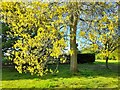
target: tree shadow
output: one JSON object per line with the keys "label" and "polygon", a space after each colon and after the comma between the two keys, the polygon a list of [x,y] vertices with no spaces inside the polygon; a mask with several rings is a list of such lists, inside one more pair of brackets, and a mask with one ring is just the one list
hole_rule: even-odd
{"label": "tree shadow", "polygon": [[5,68],[5,66],[2,70],[2,81],[14,80],[29,79],[36,79],[34,80],[40,79],[44,80],[49,79],[64,78],[71,78],[75,76],[79,77],[83,77],[87,78],[89,77],[93,77],[93,78],[98,76],[107,77],[105,78],[110,77],[117,77],[118,75],[118,64],[112,63],[109,64],[109,68],[111,69],[107,69],[105,66],[105,63],[103,62],[101,63],[97,63],[87,64],[89,63],[83,64],[78,64],[79,72],[75,74],[74,75],[70,73],[69,69],[70,65],[69,64],[59,65],[58,69],[59,71],[59,73],[49,74],[45,75],[41,77],[39,76],[29,74],[31,73],[27,73],[19,74],[13,67],[9,68]]}

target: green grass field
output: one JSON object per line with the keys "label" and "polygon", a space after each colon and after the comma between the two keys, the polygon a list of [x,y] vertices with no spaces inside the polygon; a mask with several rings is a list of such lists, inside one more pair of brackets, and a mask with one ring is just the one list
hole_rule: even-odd
{"label": "green grass field", "polygon": [[36,75],[32,76],[31,75],[27,73],[28,74],[20,74],[13,68],[3,68],[2,71],[2,88],[56,88],[54,89],[59,88],[118,88],[118,61],[109,61],[109,65],[110,69],[109,70],[105,68],[105,61],[103,61],[97,60],[95,63],[91,64],[80,64],[78,65],[79,71],[80,72],[75,75],[72,75],[69,70],[69,65],[67,64],[63,65],[59,65],[59,73],[55,74],[49,74],[42,77],[34,76]]}

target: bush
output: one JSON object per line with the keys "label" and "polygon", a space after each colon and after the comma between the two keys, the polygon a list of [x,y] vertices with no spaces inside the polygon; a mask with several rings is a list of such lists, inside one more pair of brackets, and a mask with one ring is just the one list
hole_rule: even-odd
{"label": "bush", "polygon": [[13,62],[6,57],[3,57],[2,60],[2,65],[5,66],[9,66],[13,65]]}
{"label": "bush", "polygon": [[78,54],[77,57],[77,63],[91,63],[95,62],[95,54]]}
{"label": "bush", "polygon": [[[95,54],[91,54],[87,53],[89,54],[78,54],[77,57],[77,61],[78,65],[80,63],[91,63],[95,62]],[[65,55],[66,59],[66,62],[63,63],[69,64],[70,62],[70,55]]]}

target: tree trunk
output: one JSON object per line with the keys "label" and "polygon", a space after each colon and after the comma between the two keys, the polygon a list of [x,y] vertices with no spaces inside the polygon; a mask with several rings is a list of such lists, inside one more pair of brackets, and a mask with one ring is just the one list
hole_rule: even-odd
{"label": "tree trunk", "polygon": [[[77,18],[73,16],[72,15],[71,20],[74,24],[72,25],[74,26],[70,26],[70,50],[73,52],[70,56],[70,70],[73,74],[77,72],[78,71],[77,66],[77,51],[76,38],[77,22]],[[73,20],[74,17],[75,20]]]}
{"label": "tree trunk", "polygon": [[109,69],[108,64],[108,55],[106,58],[106,68]]}
{"label": "tree trunk", "polygon": [[70,56],[70,71],[73,73],[77,72],[77,52],[76,41],[76,37],[74,35],[74,38],[70,38],[70,50],[73,52]]}

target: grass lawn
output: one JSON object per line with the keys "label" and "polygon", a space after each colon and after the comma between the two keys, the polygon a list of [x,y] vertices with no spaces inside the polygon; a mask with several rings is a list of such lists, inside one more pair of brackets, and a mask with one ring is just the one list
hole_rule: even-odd
{"label": "grass lawn", "polygon": [[95,63],[91,64],[79,64],[78,67],[80,71],[80,72],[75,75],[72,75],[69,70],[69,67],[71,67],[67,64],[63,65],[59,65],[59,73],[55,74],[52,74],[46,75],[42,77],[34,76],[36,75],[32,76],[31,75],[27,73],[28,74],[20,74],[13,68],[3,68],[2,71],[2,88],[118,88],[118,62],[116,61],[109,61],[109,64],[110,70],[106,69],[105,66],[105,61],[103,61],[97,60]]}

